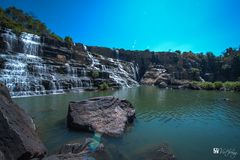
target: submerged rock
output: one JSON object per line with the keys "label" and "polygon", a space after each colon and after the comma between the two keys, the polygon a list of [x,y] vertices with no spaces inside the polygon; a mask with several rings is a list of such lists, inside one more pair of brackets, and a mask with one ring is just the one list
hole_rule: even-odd
{"label": "submerged rock", "polygon": [[63,145],[60,150],[59,153],[46,157],[42,160],[95,160],[95,158],[100,159],[109,159],[107,154],[106,154],[104,150],[104,146],[101,142],[101,134],[97,133],[95,133],[93,137],[94,138],[86,138],[84,143],[80,143],[68,144]]}
{"label": "submerged rock", "polygon": [[0,84],[0,136],[1,134],[0,141],[0,158],[8,160],[27,160],[33,158],[39,158],[43,157],[46,152],[46,150],[35,131],[35,127],[33,121],[29,115],[25,113],[25,111],[14,104],[10,96],[8,89],[4,85]]}
{"label": "submerged rock", "polygon": [[190,82],[188,88],[194,90],[201,90],[201,86],[200,88],[197,84],[191,83]]}
{"label": "submerged rock", "polygon": [[169,86],[164,82],[162,82],[158,84],[158,87],[161,88],[167,88]]}
{"label": "submerged rock", "polygon": [[176,159],[175,155],[171,152],[169,146],[166,144],[162,144],[160,145],[143,151],[139,151],[141,152],[137,154],[138,159],[151,160],[176,160]]}
{"label": "submerged rock", "polygon": [[130,102],[126,100],[123,100],[110,96],[106,97],[99,97],[93,98],[78,102],[70,102],[68,110],[67,120],[67,124],[69,128],[77,130],[96,131],[108,135],[113,136],[117,136],[123,134],[126,124],[134,121],[135,115],[135,110]]}

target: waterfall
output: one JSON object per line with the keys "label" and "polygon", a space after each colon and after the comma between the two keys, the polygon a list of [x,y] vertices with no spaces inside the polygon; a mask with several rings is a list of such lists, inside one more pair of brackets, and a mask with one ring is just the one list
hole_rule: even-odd
{"label": "waterfall", "polygon": [[22,32],[19,37],[10,30],[12,29],[4,29],[2,32],[1,36],[5,42],[6,42],[7,46],[6,50],[12,52],[19,52],[31,55],[38,55],[38,54],[40,50],[40,37],[36,35],[28,33]]}
{"label": "waterfall", "polygon": [[91,67],[92,67],[97,70],[99,70],[99,68],[97,66],[101,65],[98,59],[97,59],[88,51],[87,46],[83,45],[84,47],[84,49],[88,56],[91,62]]}
{"label": "waterfall", "polygon": [[19,53],[15,55],[4,54],[0,54],[0,58],[5,60],[4,68],[1,71],[0,81],[4,83],[9,89],[12,96],[32,95],[35,94],[45,94],[45,90],[43,86],[37,77],[39,75],[34,75],[30,74],[29,70],[29,66],[32,64],[36,64],[41,63],[41,58],[34,56],[27,56],[23,54]]}
{"label": "waterfall", "polygon": [[116,54],[116,59],[119,59],[119,50],[115,50]]}
{"label": "waterfall", "polygon": [[41,53],[44,45],[39,36],[23,32],[19,37],[9,30],[5,30],[0,34],[7,47],[5,52],[0,53],[0,81],[8,87],[12,96],[27,96],[63,93],[69,91],[80,91],[85,88],[93,87],[95,82],[91,76],[91,72],[97,70],[101,75],[105,75],[105,77],[99,77],[98,80],[110,82],[117,86],[128,87],[139,85],[136,80],[138,71],[137,67],[132,63],[104,57],[99,55],[93,54],[88,50],[87,46],[84,46],[84,50],[87,58],[91,61],[90,65],[82,65],[71,59],[64,63],[55,62],[54,58],[50,59],[43,57]]}
{"label": "waterfall", "polygon": [[86,77],[86,73],[81,77],[78,76],[78,72],[77,67],[73,67],[68,64],[63,65],[65,66],[60,66],[52,64],[44,64],[46,63],[41,57],[30,55],[26,55],[22,53],[17,53],[16,55],[4,54],[0,54],[0,59],[4,59],[5,62],[3,67],[0,72],[1,73],[0,80],[2,82],[8,87],[12,96],[21,96],[36,95],[40,95],[52,93],[62,93],[68,90],[80,89],[83,87],[91,87],[92,83],[90,78]]}
{"label": "waterfall", "polygon": [[14,48],[13,47],[18,45],[18,41],[17,36],[13,33],[12,33],[11,29],[5,29],[1,35],[1,36],[6,43],[7,46],[6,50],[12,52],[14,51]]}
{"label": "waterfall", "polygon": [[23,53],[31,55],[33,55],[37,56],[39,51],[40,45],[40,37],[36,35],[23,32],[22,33],[20,36],[20,40],[23,44]]}
{"label": "waterfall", "polygon": [[[91,61],[91,66],[93,69],[103,71],[109,73],[111,79],[117,83],[120,86],[126,87],[137,86],[138,84],[137,80],[138,68],[135,67],[133,63],[129,62],[125,62],[121,61],[118,59],[106,58],[101,55],[98,58],[98,59],[93,56],[88,50],[87,46],[84,45],[84,50],[87,54]],[[106,65],[101,64],[99,60],[102,60],[111,62],[116,67],[110,66],[106,67]],[[119,56],[119,51],[117,50],[115,50],[118,58]]]}

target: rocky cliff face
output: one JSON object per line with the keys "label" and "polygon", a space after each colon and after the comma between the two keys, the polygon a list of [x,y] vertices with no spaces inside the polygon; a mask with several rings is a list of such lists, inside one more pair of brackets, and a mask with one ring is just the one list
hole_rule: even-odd
{"label": "rocky cliff face", "polygon": [[24,110],[20,108],[15,104],[14,104],[6,87],[0,83],[0,136],[0,160],[28,160],[34,158],[42,158],[46,153],[46,149],[39,138],[35,130],[35,126],[31,117],[27,114],[26,114]]}
{"label": "rocky cliff face", "polygon": [[143,78],[145,73],[153,68],[154,64],[155,65],[157,66],[162,65],[171,76],[173,78],[178,79],[199,80],[200,75],[201,65],[198,61],[187,58],[185,58],[181,56],[176,52],[152,52],[148,50],[142,51],[135,51],[120,49],[114,51],[108,48],[102,47],[89,47],[89,50],[93,53],[99,54],[104,56],[107,57],[119,59],[124,61],[133,62],[138,65],[139,69],[138,80],[139,81]]}
{"label": "rocky cliff face", "polygon": [[[2,29],[0,31],[0,81],[4,83],[10,90],[11,96],[37,95],[63,92],[88,88],[96,87],[103,82],[107,83],[110,87],[129,87],[138,85],[137,78],[139,77],[138,70],[139,70],[138,66],[132,62],[128,62],[120,60],[115,57],[105,57],[99,54],[94,53],[92,49],[82,44],[77,44],[71,45],[64,42],[53,39],[46,36],[40,37],[39,36],[23,32],[18,36],[9,29]],[[118,50],[112,50],[109,52],[117,54]]]}

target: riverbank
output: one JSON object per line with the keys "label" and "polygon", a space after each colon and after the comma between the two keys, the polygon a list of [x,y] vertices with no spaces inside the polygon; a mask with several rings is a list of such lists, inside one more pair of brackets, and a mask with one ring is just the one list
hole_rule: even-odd
{"label": "riverbank", "polygon": [[235,91],[239,92],[240,90],[240,82],[229,82],[231,81],[223,82],[218,81],[216,82],[200,82],[195,81],[191,82],[191,84],[197,86],[201,89],[206,90],[213,90],[228,91]]}
{"label": "riverbank", "polygon": [[169,85],[162,83],[161,82],[158,86],[161,88],[166,88],[179,89],[183,89],[200,90],[208,90],[225,91],[233,91],[240,92],[240,82],[229,82],[231,81],[223,82],[218,81],[216,82],[209,82],[191,81],[182,81],[182,83],[173,83]]}

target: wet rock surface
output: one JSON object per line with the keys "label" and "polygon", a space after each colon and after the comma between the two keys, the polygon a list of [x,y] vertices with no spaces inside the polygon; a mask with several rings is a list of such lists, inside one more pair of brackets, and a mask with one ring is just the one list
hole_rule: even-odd
{"label": "wet rock surface", "polygon": [[169,86],[164,82],[162,82],[158,84],[158,87],[161,88],[167,88]]}
{"label": "wet rock surface", "polygon": [[27,160],[33,158],[40,158],[44,156],[46,152],[45,148],[35,131],[35,126],[30,116],[23,110],[13,103],[8,90],[4,85],[0,84],[0,141],[0,159],[13,160],[19,159],[20,160]]}
{"label": "wet rock surface", "polygon": [[104,149],[104,145],[101,142],[101,135],[99,134],[95,134],[94,137],[90,138],[86,138],[84,142],[82,143],[76,143],[66,144],[62,146],[58,153],[49,156],[44,158],[43,160],[85,160],[89,159],[93,160],[96,159],[102,160],[100,159],[110,159],[107,157],[109,157],[106,153]]}
{"label": "wet rock surface", "polygon": [[76,130],[85,131],[95,131],[111,136],[117,136],[122,135],[127,124],[133,122],[135,115],[135,110],[130,102],[126,100],[122,100],[111,96],[106,97],[99,97],[93,98],[78,102],[70,102],[68,110],[67,120],[67,124],[69,128]]}

